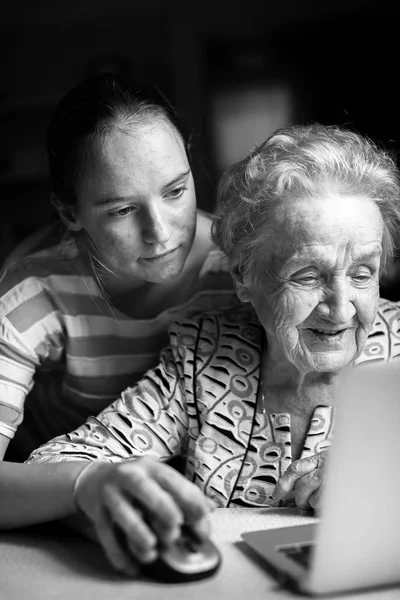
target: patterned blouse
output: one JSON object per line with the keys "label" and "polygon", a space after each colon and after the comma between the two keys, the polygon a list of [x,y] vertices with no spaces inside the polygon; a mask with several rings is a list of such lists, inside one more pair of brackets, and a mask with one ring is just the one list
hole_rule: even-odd
{"label": "patterned blouse", "polygon": [[[96,417],[90,417],[86,423],[71,433],[57,437],[32,453],[28,462],[54,462],[72,460],[100,460],[116,462],[145,455],[163,461],[179,456],[185,457],[185,474],[221,507],[251,507],[269,504],[275,484],[291,462],[291,423],[289,413],[264,413],[259,403],[260,361],[264,332],[252,308],[247,304],[228,311],[214,311],[195,319],[177,324],[170,329],[170,344],[163,352],[158,366],[148,372],[140,382],[128,389],[112,404]],[[400,304],[381,299],[378,313],[363,354],[357,362],[391,360],[400,356]],[[334,427],[334,407],[318,406],[314,411],[302,452],[302,459],[326,448],[331,444]]]}

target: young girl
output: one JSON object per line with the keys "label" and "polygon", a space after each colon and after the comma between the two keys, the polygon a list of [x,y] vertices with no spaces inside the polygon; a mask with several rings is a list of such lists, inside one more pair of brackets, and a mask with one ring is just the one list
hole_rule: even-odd
{"label": "young girl", "polygon": [[7,268],[0,280],[0,460],[9,446],[6,461],[24,461],[33,449],[55,436],[73,430],[90,415],[97,414],[146,371],[157,363],[160,350],[168,342],[167,329],[178,318],[230,303],[235,297],[223,254],[213,245],[210,235],[211,218],[196,210],[195,188],[191,170],[188,144],[178,126],[175,112],[158,90],[136,85],[130,80],[116,75],[103,74],[86,79],[65,95],[55,110],[48,132],[48,157],[53,189],[52,201],[68,231],[61,243],[29,254]]}

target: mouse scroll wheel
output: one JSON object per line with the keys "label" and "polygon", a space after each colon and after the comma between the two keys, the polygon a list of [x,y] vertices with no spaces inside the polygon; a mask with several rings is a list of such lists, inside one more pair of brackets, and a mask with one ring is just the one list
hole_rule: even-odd
{"label": "mouse scroll wheel", "polygon": [[187,537],[184,537],[181,541],[182,547],[187,551],[191,553],[197,553],[199,549],[199,543],[192,539]]}

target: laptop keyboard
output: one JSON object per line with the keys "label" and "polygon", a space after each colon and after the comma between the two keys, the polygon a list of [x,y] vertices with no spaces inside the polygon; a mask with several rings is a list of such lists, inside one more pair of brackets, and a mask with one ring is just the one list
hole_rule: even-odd
{"label": "laptop keyboard", "polygon": [[283,546],[278,548],[278,551],[284,554],[289,558],[293,560],[297,563],[305,567],[309,567],[311,562],[312,552],[315,543],[308,543],[306,544],[298,544],[294,546]]}

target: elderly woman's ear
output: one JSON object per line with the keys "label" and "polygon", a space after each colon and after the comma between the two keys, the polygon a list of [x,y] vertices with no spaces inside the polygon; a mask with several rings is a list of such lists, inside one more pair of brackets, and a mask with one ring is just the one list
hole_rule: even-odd
{"label": "elderly woman's ear", "polygon": [[240,301],[244,303],[250,302],[250,295],[247,287],[244,282],[244,279],[240,267],[239,262],[235,262],[231,267],[230,271],[234,282],[235,291]]}

